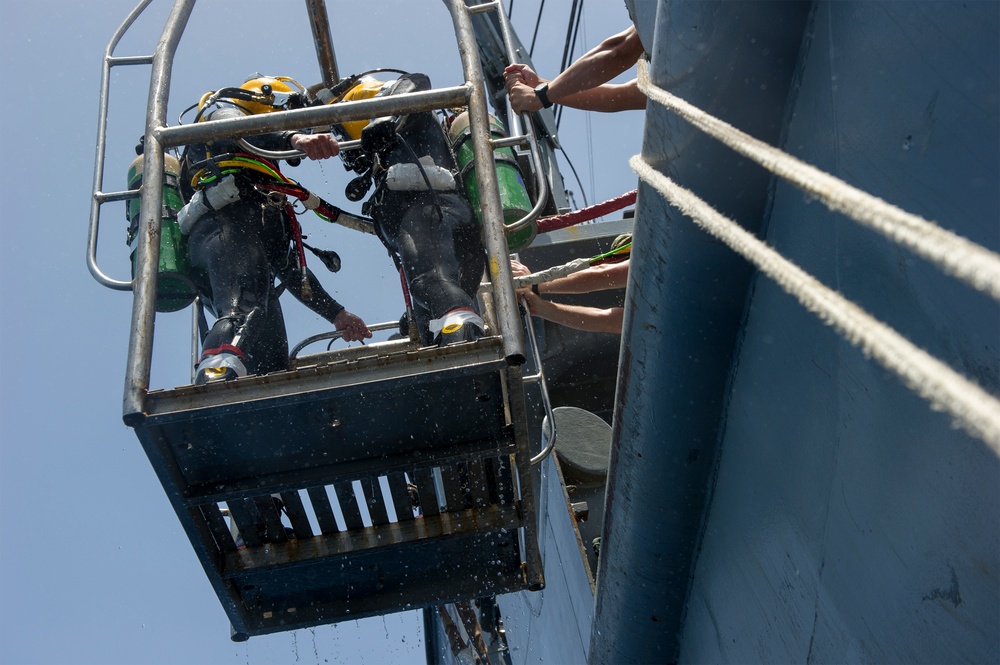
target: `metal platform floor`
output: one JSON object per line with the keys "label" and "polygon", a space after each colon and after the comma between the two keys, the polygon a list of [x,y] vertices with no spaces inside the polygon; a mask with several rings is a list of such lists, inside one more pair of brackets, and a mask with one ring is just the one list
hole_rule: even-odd
{"label": "metal platform floor", "polygon": [[533,527],[530,483],[526,483],[528,458],[520,368],[506,364],[500,337],[446,347],[417,348],[403,340],[298,358],[290,371],[220,383],[149,392],[143,420],[134,427],[234,627],[234,639],[543,586]]}

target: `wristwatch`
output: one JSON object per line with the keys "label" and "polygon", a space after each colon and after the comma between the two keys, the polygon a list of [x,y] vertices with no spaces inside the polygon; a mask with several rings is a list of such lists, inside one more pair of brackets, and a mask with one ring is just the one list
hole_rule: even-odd
{"label": "wristwatch", "polygon": [[554,104],[549,99],[547,95],[549,83],[545,82],[535,87],[534,92],[536,96],[540,101],[542,105],[542,108],[549,108]]}

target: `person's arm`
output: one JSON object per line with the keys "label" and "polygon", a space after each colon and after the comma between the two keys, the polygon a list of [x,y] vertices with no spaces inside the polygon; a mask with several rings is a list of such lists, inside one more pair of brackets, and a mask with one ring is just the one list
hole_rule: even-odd
{"label": "person's arm", "polygon": [[582,91],[562,99],[559,103],[566,106],[582,110],[609,113],[631,110],[645,110],[647,98],[638,87],[637,78],[623,84],[614,84],[606,83],[591,89]]}
{"label": "person's arm", "polygon": [[622,307],[615,307],[604,309],[551,302],[529,291],[521,295],[525,300],[532,315],[537,316],[549,321],[575,329],[592,332],[603,332],[620,334],[622,331],[624,311]]}
{"label": "person's arm", "polygon": [[[633,80],[623,84],[606,83],[568,96],[558,102],[563,105],[581,110],[609,113],[631,110],[645,110],[647,97],[639,90],[637,80]],[[541,107],[533,87],[519,79],[508,77],[507,88],[513,110],[519,113],[526,110],[536,110]],[[531,69],[524,67],[525,72]]]}
{"label": "person's arm", "polygon": [[[547,96],[550,102],[562,104],[574,95],[601,85],[634,66],[644,50],[636,29],[633,24],[627,30],[606,39],[596,47],[579,58],[554,79],[548,82]],[[510,95],[515,111],[536,111],[543,107],[533,88],[544,81],[523,65],[512,65],[504,70],[509,92],[513,87],[516,91]]]}
{"label": "person's arm", "polygon": [[279,278],[284,285],[288,292],[314,312],[332,323],[338,331],[342,331],[344,341],[358,341],[365,338],[370,338],[372,334],[362,319],[349,311],[329,294],[312,272],[307,267],[306,272],[309,291],[309,297],[305,295],[300,271],[290,262],[290,267],[278,274]]}
{"label": "person's arm", "polygon": [[624,288],[627,284],[629,265],[629,259],[618,263],[599,264],[551,281],[538,284],[538,292],[545,294],[580,294],[595,291]]}

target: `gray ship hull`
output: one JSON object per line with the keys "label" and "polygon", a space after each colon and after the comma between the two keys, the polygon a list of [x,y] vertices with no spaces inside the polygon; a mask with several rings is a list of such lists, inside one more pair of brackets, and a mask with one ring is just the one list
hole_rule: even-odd
{"label": "gray ship hull", "polygon": [[[645,186],[640,191],[616,411],[608,508],[590,656],[592,662],[992,662],[1000,661],[1000,468],[996,455],[983,441],[970,437],[761,274],[747,274],[747,265]],[[998,110],[1000,7],[995,3],[659,3],[650,73],[656,83],[742,130],[895,205],[933,221],[995,252],[1000,246],[1000,114]],[[803,195],[797,188],[765,177],[743,158],[699,135],[681,119],[650,104],[643,157],[824,282],[995,396],[998,392],[1000,312],[996,301],[942,274],[936,267]],[[780,108],[769,95],[784,77],[789,94]],[[793,69],[780,60],[795,53]]]}

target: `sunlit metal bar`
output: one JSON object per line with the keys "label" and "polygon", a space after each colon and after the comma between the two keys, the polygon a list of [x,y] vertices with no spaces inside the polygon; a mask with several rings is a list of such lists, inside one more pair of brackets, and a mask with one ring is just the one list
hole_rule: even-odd
{"label": "sunlit metal bar", "polygon": [[163,193],[164,148],[154,130],[165,125],[170,82],[174,54],[194,6],[194,0],[177,0],[165,24],[159,47],[153,59],[147,107],[143,169],[145,183],[141,190],[140,204],[141,209],[137,242],[136,271],[129,346],[126,363],[126,376],[123,401],[123,418],[127,424],[142,418],[145,398],[149,385],[152,352],[160,242],[160,222]]}
{"label": "sunlit metal bar", "polygon": [[349,101],[328,105],[259,115],[202,122],[195,124],[171,127],[160,125],[156,131],[156,136],[165,148],[173,147],[227,138],[256,135],[262,133],[328,125],[353,120],[361,120],[466,105],[470,90],[464,85],[433,90],[359,101]]}
{"label": "sunlit metal bar", "polygon": [[[495,172],[493,149],[489,142],[488,131],[472,131],[471,138],[484,222],[484,237],[488,258],[488,267],[493,285],[498,324],[505,346],[505,353],[510,363],[520,364],[526,360],[525,343],[514,292],[498,185],[495,177],[484,177]],[[466,80],[470,86],[468,102],[470,126],[474,128],[489,128],[489,115],[481,72],[481,66],[470,16],[462,0],[448,0],[458,42],[458,47]]]}
{"label": "sunlit metal bar", "polygon": [[103,273],[97,264],[97,248],[99,231],[100,207],[103,202],[118,199],[102,193],[103,186],[106,143],[106,135],[111,67],[121,65],[139,65],[152,64],[152,56],[113,57],[113,54],[123,36],[152,0],[143,0],[129,15],[114,34],[106,49],[102,73],[93,188],[88,235],[87,265],[90,272],[99,283],[109,288],[117,290],[131,290],[131,282],[114,280]]}
{"label": "sunlit metal bar", "polygon": [[339,75],[335,52],[332,45],[332,38],[325,0],[306,0],[306,5],[314,40],[318,63],[322,79],[326,86],[331,86],[339,80]]}

